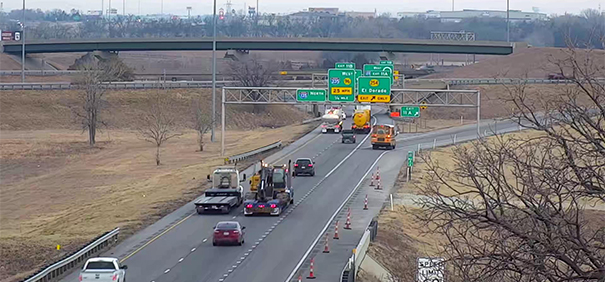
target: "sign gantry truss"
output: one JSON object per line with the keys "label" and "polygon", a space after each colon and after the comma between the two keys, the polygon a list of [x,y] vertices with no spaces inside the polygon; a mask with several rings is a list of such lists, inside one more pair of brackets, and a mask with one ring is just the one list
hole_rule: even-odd
{"label": "sign gantry truss", "polygon": [[[427,90],[405,89],[392,89],[391,94],[391,103],[381,103],[381,104],[397,106],[421,106],[419,105],[446,107],[467,107],[474,108],[478,107],[478,101],[479,92],[472,90]],[[299,88],[249,87],[223,87],[224,104],[297,104],[306,102],[298,102],[296,98],[296,93]],[[342,103],[325,101],[327,102],[311,102],[318,104],[367,104],[355,102],[351,103],[343,102]],[[322,88],[315,88],[318,90],[326,90]]]}
{"label": "sign gantry truss", "polygon": [[[414,89],[391,89],[390,103],[372,103],[376,105],[395,106],[452,107],[464,107],[477,109],[477,134],[480,134],[480,92],[475,90],[436,90]],[[305,102],[297,101],[297,88],[259,87],[222,87],[222,100],[221,123],[222,127],[221,142],[221,149],[222,155],[224,155],[225,141],[225,105],[230,104],[293,104],[344,105],[373,104],[371,103],[347,102]],[[313,88],[316,89],[325,91],[325,88]]]}

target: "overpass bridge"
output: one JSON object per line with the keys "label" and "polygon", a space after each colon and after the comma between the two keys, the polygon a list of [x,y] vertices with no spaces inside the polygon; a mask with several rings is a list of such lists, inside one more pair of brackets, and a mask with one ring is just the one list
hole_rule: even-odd
{"label": "overpass bridge", "polygon": [[[345,39],[333,38],[218,38],[217,43],[217,50],[247,50],[290,51],[338,51],[361,52],[412,53],[445,53],[495,55],[507,55],[513,53],[513,44],[504,42],[470,41],[445,41],[394,39],[382,39],[378,38],[366,39],[349,38]],[[47,40],[26,42],[25,52],[29,54],[40,53],[91,52],[95,51],[108,52],[131,51],[205,51],[212,50],[212,38],[112,38],[89,39],[58,41]],[[22,47],[20,42],[4,43],[3,53],[21,53]]]}

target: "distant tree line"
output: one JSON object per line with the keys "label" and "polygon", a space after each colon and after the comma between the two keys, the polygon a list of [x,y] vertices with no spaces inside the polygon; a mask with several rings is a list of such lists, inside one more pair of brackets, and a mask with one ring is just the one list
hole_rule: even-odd
{"label": "distant tree line", "polygon": [[[475,32],[477,40],[501,41],[506,40],[506,20],[501,18],[480,18],[466,19],[457,23],[422,17],[394,19],[385,15],[371,19],[344,17],[326,17],[298,18],[290,16],[264,15],[258,20],[243,16],[231,16],[219,21],[217,28],[219,36],[232,37],[329,37],[352,38],[395,38],[430,39],[430,31],[466,31]],[[79,11],[73,10],[69,12],[58,10],[44,12],[40,10],[26,10],[27,29],[26,36],[31,39],[111,38],[178,37],[206,37],[212,35],[212,18],[207,16],[188,19],[172,18],[149,19],[131,15],[126,16],[118,15],[113,16],[110,21],[100,17],[80,15]],[[605,37],[605,18],[597,10],[587,9],[579,15],[569,15],[553,16],[543,21],[511,22],[511,40],[526,42],[535,46],[567,47],[570,42],[566,42],[566,37],[573,42],[582,42],[583,48],[587,41],[592,48],[603,48],[600,39]],[[4,30],[18,29],[18,22],[21,18],[21,10],[14,10],[0,15],[0,27]]]}

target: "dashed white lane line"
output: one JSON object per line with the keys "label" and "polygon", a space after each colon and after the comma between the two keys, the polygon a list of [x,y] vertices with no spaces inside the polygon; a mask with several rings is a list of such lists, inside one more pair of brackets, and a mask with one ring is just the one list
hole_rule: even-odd
{"label": "dashed white lane line", "polygon": [[184,259],[185,258],[180,258],[178,261],[178,262],[182,262]]}
{"label": "dashed white lane line", "polygon": [[170,269],[167,269],[163,272],[166,273],[170,272]]}
{"label": "dashed white lane line", "polygon": [[193,248],[192,247],[191,252],[193,252],[197,249],[195,248]]}
{"label": "dashed white lane line", "polygon": [[[204,241],[202,242],[206,242],[207,240],[207,238],[206,238],[202,240]],[[195,249],[195,248],[194,247],[194,249]],[[193,251],[193,250],[192,249],[192,251]]]}

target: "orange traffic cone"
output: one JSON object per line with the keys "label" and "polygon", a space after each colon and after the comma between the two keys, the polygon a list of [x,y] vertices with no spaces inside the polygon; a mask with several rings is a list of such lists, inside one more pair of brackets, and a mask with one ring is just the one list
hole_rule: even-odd
{"label": "orange traffic cone", "polygon": [[331,252],[329,250],[329,236],[328,238],[329,234],[327,232],[326,234],[326,238],[325,245],[323,253],[327,253]]}
{"label": "orange traffic cone", "polygon": [[350,216],[351,212],[350,211],[350,207],[348,210],[347,219],[345,223],[345,225],[344,229],[349,229],[349,230],[351,229],[350,224],[351,226],[350,220]]}
{"label": "orange traffic cone", "polygon": [[298,282],[302,282],[302,275],[299,275]]}
{"label": "orange traffic cone", "polygon": [[377,167],[376,178],[376,180],[379,180],[380,178],[379,167]]}
{"label": "orange traffic cone", "polygon": [[335,233],[333,239],[337,239],[337,240],[339,239],[338,226],[338,221],[336,221],[335,228]]}
{"label": "orange traffic cone", "polygon": [[374,186],[374,174],[372,173],[370,185],[370,187]]}
{"label": "orange traffic cone", "polygon": [[366,193],[366,197],[365,197],[363,210],[368,210],[368,196]]}
{"label": "orange traffic cone", "polygon": [[311,259],[310,268],[310,273],[308,277],[306,278],[309,279],[316,279],[316,277],[314,275],[314,258]]}
{"label": "orange traffic cone", "polygon": [[380,179],[378,179],[377,183],[377,187],[376,185],[375,190],[382,190],[380,182]]}

